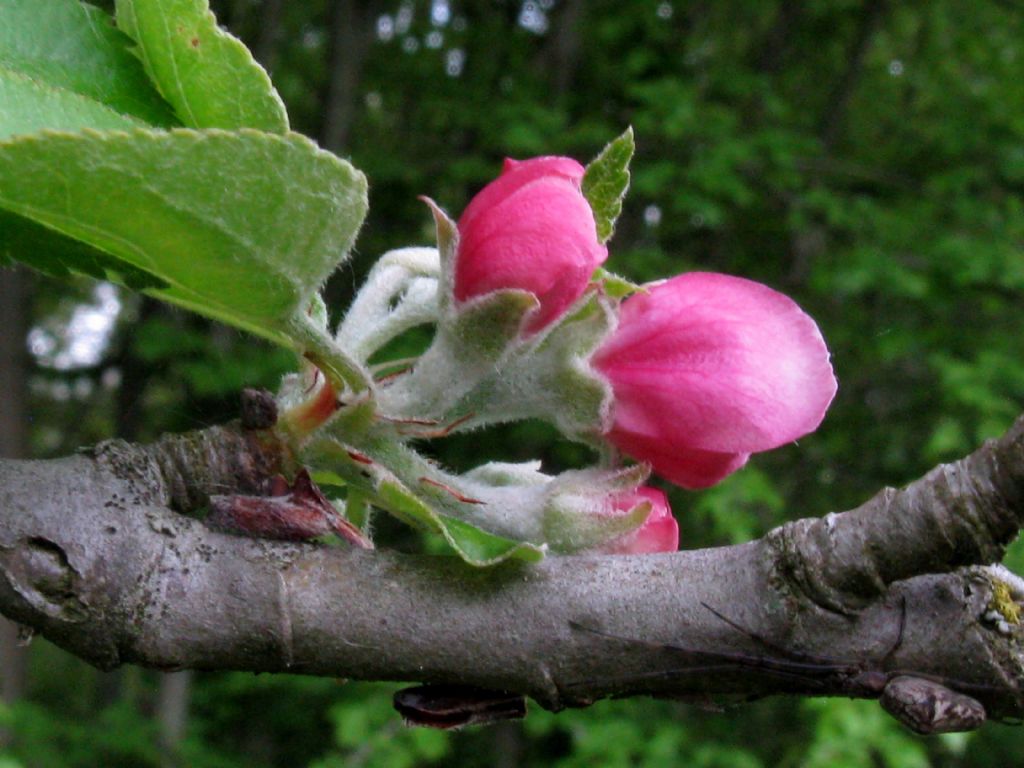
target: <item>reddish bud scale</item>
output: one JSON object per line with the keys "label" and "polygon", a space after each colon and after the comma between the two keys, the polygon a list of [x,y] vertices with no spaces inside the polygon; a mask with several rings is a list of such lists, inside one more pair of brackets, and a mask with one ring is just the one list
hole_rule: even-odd
{"label": "reddish bud scale", "polygon": [[372,458],[353,450],[348,450],[347,455],[355,462],[367,465],[371,465],[374,463]]}
{"label": "reddish bud scale", "polygon": [[475,505],[485,504],[484,501],[465,496],[449,486],[445,484],[427,477],[420,477],[418,482],[428,485],[439,488],[446,492],[460,502]]}
{"label": "reddish bud scale", "polygon": [[303,402],[291,410],[288,414],[288,419],[294,428],[301,433],[308,433],[313,431],[329,419],[338,407],[336,392],[328,379],[317,374],[322,383],[313,396]]}
{"label": "reddish bud scale", "polygon": [[361,548],[372,549],[373,545],[359,529],[343,518],[313,482],[306,469],[302,469],[290,487],[283,478],[275,477],[270,484],[271,496],[212,496],[210,500],[211,512],[206,521],[210,527],[241,533],[255,537],[291,541],[305,541],[332,533]]}

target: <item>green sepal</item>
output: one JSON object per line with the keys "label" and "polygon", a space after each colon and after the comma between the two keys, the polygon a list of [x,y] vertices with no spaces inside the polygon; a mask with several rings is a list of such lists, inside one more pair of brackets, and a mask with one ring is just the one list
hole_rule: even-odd
{"label": "green sepal", "polygon": [[[445,327],[411,373],[406,374],[379,392],[381,408],[392,417],[430,417],[442,424],[458,423],[457,430],[527,418],[544,418],[571,438],[592,444],[604,427],[611,400],[611,386],[589,366],[589,357],[610,332],[615,318],[607,298],[591,291],[561,318],[535,338],[524,341],[508,334],[514,326],[514,311],[525,312],[536,302],[532,294],[508,290],[490,294],[462,307],[453,322],[473,339],[479,339],[479,345],[460,343],[458,334]],[[485,315],[504,318],[503,324],[485,324]],[[454,370],[460,371],[457,380],[451,377]],[[469,310],[481,312],[476,318]]]}
{"label": "green sepal", "polygon": [[604,293],[612,299],[623,299],[637,292],[644,290],[643,286],[602,268],[598,267],[591,278],[591,282],[600,284]]}
{"label": "green sepal", "polygon": [[615,319],[606,299],[593,292],[559,321],[551,330],[533,354],[531,365],[540,370],[556,372],[553,380],[544,382],[542,386],[543,396],[538,395],[532,404],[538,414],[555,424],[565,435],[589,443],[595,434],[602,431],[612,397],[611,387],[607,381],[589,366],[589,358],[610,332]]}
{"label": "green sepal", "polygon": [[244,44],[218,26],[206,0],[116,0],[116,21],[119,28],[136,42],[133,52],[141,61],[147,75],[185,125],[193,128],[252,129],[282,134],[289,130],[287,113],[265,70],[256,62]]}
{"label": "green sepal", "polygon": [[347,520],[357,527],[365,534],[369,534],[372,517],[372,510],[370,501],[367,495],[349,486],[346,496],[344,514]]}
{"label": "green sepal", "polygon": [[471,375],[473,370],[482,367],[489,368],[500,358],[517,338],[526,314],[540,305],[536,297],[527,290],[503,289],[479,297],[461,306],[458,314],[442,320],[444,332],[458,342],[456,346],[459,369]]}
{"label": "green sepal", "polygon": [[637,529],[646,521],[653,507],[650,501],[644,500],[626,513],[610,515],[567,516],[554,509],[545,518],[545,536],[553,551],[572,553],[598,548]]}
{"label": "green sepal", "polygon": [[491,566],[510,559],[517,559],[529,562],[538,562],[544,557],[545,547],[515,541],[486,532],[470,524],[436,512],[423,501],[397,481],[385,480],[379,484],[377,495],[380,503],[390,512],[401,518],[433,531],[440,533],[459,557],[469,564],[478,567]]}
{"label": "green sepal", "polygon": [[451,314],[453,311],[455,261],[459,242],[459,235],[456,223],[430,198],[422,198],[423,202],[428,206],[435,221],[435,230],[440,266],[440,282],[438,296],[438,305],[439,315],[443,318]]}
{"label": "green sepal", "polygon": [[431,347],[420,357],[412,371],[401,376],[381,393],[381,407],[388,415],[438,419],[442,423],[462,418],[486,403],[479,399],[491,390],[485,383],[501,369],[501,362],[515,346],[525,315],[537,306],[537,298],[527,291],[505,289],[481,296],[442,317]]}
{"label": "green sepal", "polygon": [[603,244],[613,236],[616,221],[622,210],[622,201],[628,189],[630,180],[629,165],[635,149],[633,130],[630,126],[623,134],[608,144],[596,158],[587,166],[582,181],[582,192],[592,208],[596,224],[598,240]]}
{"label": "green sepal", "polygon": [[563,472],[554,482],[558,489],[552,489],[545,512],[543,530],[545,539],[553,550],[559,552],[576,552],[599,548],[640,527],[646,520],[654,507],[646,499],[624,512],[608,511],[604,514],[596,513],[593,507],[594,499],[631,491],[641,485],[650,474],[650,467],[644,463],[616,470],[601,470],[597,469]]}

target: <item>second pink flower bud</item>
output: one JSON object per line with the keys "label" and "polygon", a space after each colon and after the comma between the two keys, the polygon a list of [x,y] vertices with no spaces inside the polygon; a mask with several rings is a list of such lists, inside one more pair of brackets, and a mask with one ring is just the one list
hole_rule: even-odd
{"label": "second pink flower bud", "polygon": [[605,437],[628,456],[650,463],[656,473],[680,486],[693,489],[711,486],[745,464],[751,453],[773,449],[817,429],[837,389],[827,347],[815,322],[787,297],[759,283],[722,274],[688,273],[650,286],[623,302],[618,327],[593,357],[592,365],[609,382],[614,394],[612,425]]}
{"label": "second pink flower bud", "polygon": [[598,241],[593,211],[580,190],[584,168],[573,159],[562,157],[540,157],[520,162],[506,159],[501,176],[486,186],[469,204],[458,221],[460,240],[455,262],[454,293],[456,300],[465,301],[500,289],[520,289],[533,293],[539,301],[539,308],[530,315],[523,330],[528,334],[536,333],[562,315],[584,292],[595,269],[607,259],[607,249]]}

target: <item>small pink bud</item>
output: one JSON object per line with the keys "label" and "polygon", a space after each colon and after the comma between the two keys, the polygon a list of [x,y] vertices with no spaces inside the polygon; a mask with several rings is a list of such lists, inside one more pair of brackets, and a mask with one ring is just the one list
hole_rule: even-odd
{"label": "small pink bud", "polygon": [[651,464],[657,473],[683,487],[700,488],[712,485],[745,464],[750,454],[779,446],[817,429],[837,389],[826,345],[815,322],[787,297],[759,283],[722,274],[688,273],[651,286],[623,302],[618,327],[593,357],[592,366],[609,380],[614,394],[612,426],[605,436],[624,453]]}
{"label": "small pink bud", "polygon": [[678,525],[672,514],[666,495],[660,490],[646,486],[642,486],[633,491],[616,497],[612,503],[617,511],[626,512],[645,500],[651,503],[652,509],[647,519],[638,529],[618,538],[602,548],[603,552],[610,554],[639,554],[661,552],[673,552],[678,549],[679,539]]}
{"label": "small pink bud", "polygon": [[527,320],[524,333],[535,333],[559,317],[586,289],[593,271],[607,258],[607,249],[598,242],[593,213],[580,188],[584,168],[573,159],[561,157],[541,157],[519,162],[506,159],[502,175],[489,184],[470,202],[458,222],[460,239],[455,263],[454,292],[456,300],[463,301],[500,289],[519,289],[529,291],[537,297],[540,306]]}

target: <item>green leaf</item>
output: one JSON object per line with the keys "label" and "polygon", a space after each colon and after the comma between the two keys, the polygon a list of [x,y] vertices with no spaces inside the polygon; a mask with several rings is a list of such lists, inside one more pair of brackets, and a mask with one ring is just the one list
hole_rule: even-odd
{"label": "green leaf", "polygon": [[[9,77],[17,74],[34,81],[42,93],[63,92],[61,99],[69,101],[72,94],[78,95],[81,103],[93,102],[93,108],[105,107],[111,111],[155,126],[168,127],[177,122],[169,108],[150,83],[139,61],[128,52],[130,40],[113,26],[111,18],[99,9],[73,0],[3,0],[0,30],[0,71],[6,71]],[[9,100],[11,95],[0,95],[0,135],[11,135],[8,125],[32,125],[42,121],[32,113],[33,101],[25,99],[23,92],[19,100]],[[107,123],[97,124],[85,121],[72,125],[63,122],[39,125],[52,128],[113,127]],[[88,111],[80,117],[89,118]]]}
{"label": "green leaf", "polygon": [[275,133],[286,133],[289,127],[286,110],[268,75],[242,43],[218,26],[206,0],[116,0],[116,18],[118,26],[138,44],[134,50],[152,81],[185,125],[196,128],[250,128]]}
{"label": "green leaf", "polygon": [[46,129],[75,131],[85,127],[101,130],[124,130],[136,127],[146,127],[144,123],[115,111],[103,104],[71,91],[50,87],[28,77],[0,67],[0,140],[14,135],[33,133]]}
{"label": "green leaf", "polygon": [[[83,243],[165,284],[148,292],[160,298],[287,345],[306,344],[315,331],[305,313],[312,295],[350,249],[367,208],[365,177],[348,164],[297,134],[280,136],[252,131],[237,132],[176,130],[169,132],[136,131],[131,133],[37,134],[0,143],[0,207]],[[96,267],[70,247],[63,250],[58,260],[65,268],[94,275]],[[12,257],[32,264],[39,256],[17,251]]]}
{"label": "green leaf", "polygon": [[82,274],[90,277],[117,282],[137,291],[164,289],[169,287],[168,283],[156,276],[86,244],[7,211],[0,210],[0,264],[21,261],[43,273],[58,278],[66,278],[73,274]]}
{"label": "green leaf", "polygon": [[463,560],[472,565],[481,567],[494,565],[512,558],[532,562],[540,561],[544,555],[544,548],[532,544],[510,540],[484,531],[468,523],[437,513],[397,481],[385,480],[378,487],[378,501],[394,514],[411,522],[417,523],[428,529],[441,533],[447,542]]}
{"label": "green leaf", "polygon": [[594,213],[599,242],[605,243],[613,236],[615,223],[621,212],[623,199],[628,189],[630,180],[629,165],[635,148],[633,132],[631,127],[606,146],[602,151],[586,168],[582,182],[582,190]]}

